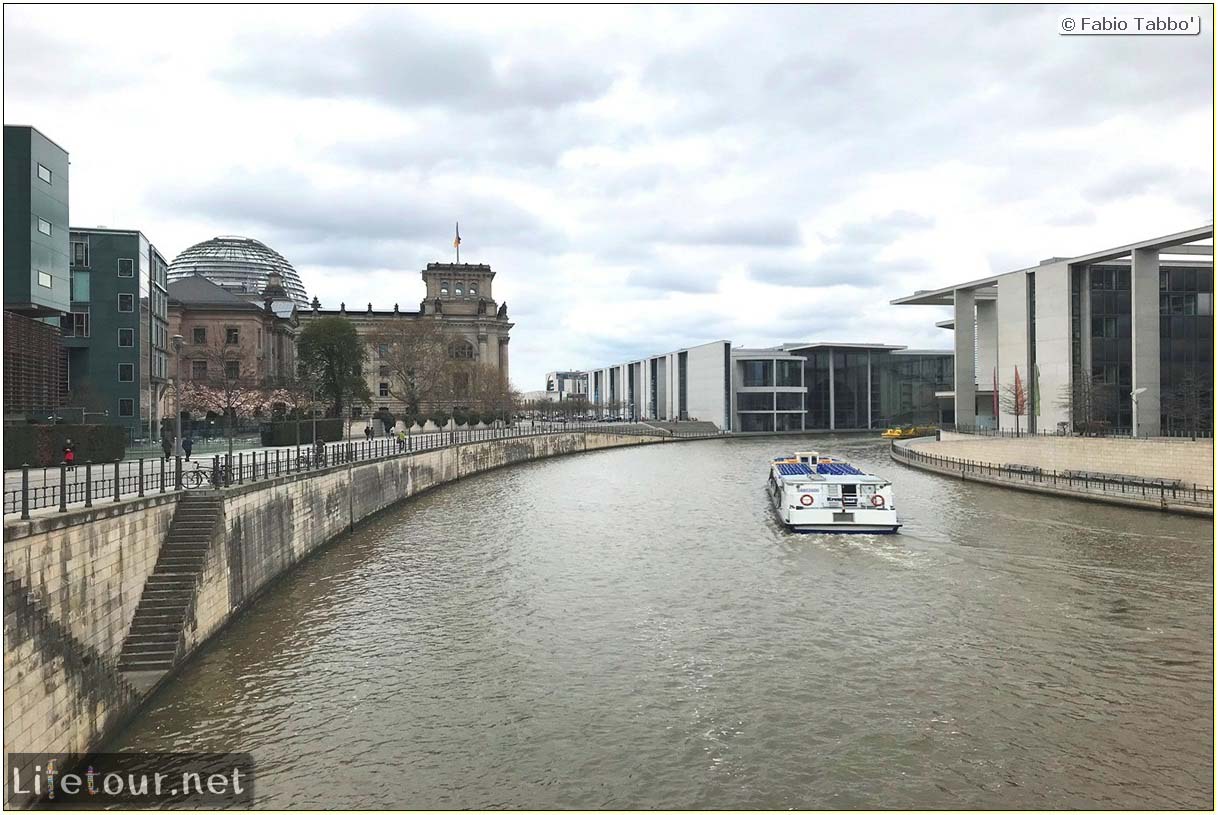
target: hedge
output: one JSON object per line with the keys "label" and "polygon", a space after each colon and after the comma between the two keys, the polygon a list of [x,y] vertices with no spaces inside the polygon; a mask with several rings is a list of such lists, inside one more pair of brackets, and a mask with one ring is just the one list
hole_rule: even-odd
{"label": "hedge", "polygon": [[127,442],[127,429],[121,426],[109,425],[61,425],[7,424],[4,429],[3,457],[5,469],[14,469],[26,464],[38,467],[55,466],[63,461],[63,446],[70,438],[75,452],[75,461],[79,464],[86,462],[112,462],[124,458]]}
{"label": "hedge", "polygon": [[[261,430],[261,442],[263,446],[294,446],[297,442],[297,422],[292,420],[265,424]],[[346,420],[341,418],[318,418],[316,422],[319,437],[324,441],[337,441],[343,438]],[[313,441],[313,420],[309,418],[302,418],[299,423],[299,443],[310,445]]]}

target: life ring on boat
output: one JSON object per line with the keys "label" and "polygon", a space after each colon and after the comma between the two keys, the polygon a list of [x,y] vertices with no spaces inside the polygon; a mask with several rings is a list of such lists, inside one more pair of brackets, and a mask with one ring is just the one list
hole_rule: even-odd
{"label": "life ring on boat", "polygon": [[804,506],[809,506],[813,504],[814,500],[812,495],[805,494],[800,497],[800,503]]}
{"label": "life ring on boat", "polygon": [[871,497],[871,502],[872,506],[877,508],[881,508],[885,505],[885,500],[883,496],[879,494],[876,494]]}

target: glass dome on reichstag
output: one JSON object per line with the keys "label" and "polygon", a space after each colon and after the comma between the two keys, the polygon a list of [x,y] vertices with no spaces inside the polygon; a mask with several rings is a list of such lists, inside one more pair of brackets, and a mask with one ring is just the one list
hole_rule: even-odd
{"label": "glass dome on reichstag", "polygon": [[276,271],[281,275],[283,286],[293,301],[303,308],[308,306],[307,294],[298,273],[284,257],[258,240],[236,236],[219,236],[192,246],[180,253],[168,268],[168,282],[198,274],[238,296],[257,296],[265,286],[269,272]]}

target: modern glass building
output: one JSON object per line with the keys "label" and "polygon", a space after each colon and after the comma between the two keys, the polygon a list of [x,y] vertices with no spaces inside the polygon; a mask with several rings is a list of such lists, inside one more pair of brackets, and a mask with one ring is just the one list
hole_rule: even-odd
{"label": "modern glass building", "polygon": [[952,317],[937,324],[955,333],[955,419],[960,426],[1016,430],[1134,433],[1145,436],[1213,431],[1213,228],[1207,226],[1070,258],[1049,258],[1037,266],[900,298],[893,303],[950,306]]}
{"label": "modern glass building", "polygon": [[309,307],[309,300],[299,275],[289,262],[279,253],[257,240],[238,236],[219,236],[192,246],[180,253],[169,266],[168,277],[170,281],[201,275],[234,294],[253,299],[259,298],[266,285],[268,274],[273,271],[280,273],[282,286],[302,311]]}
{"label": "modern glass building", "polygon": [[169,336],[168,325],[167,262],[140,230],[72,229],[71,234],[71,308],[60,324],[68,359],[68,389],[73,405],[110,423],[126,426],[133,437],[158,437],[159,405],[167,385]]}
{"label": "modern glass building", "polygon": [[32,126],[4,126],[4,414],[44,420],[56,414],[65,400],[64,357],[59,328],[60,318],[69,308],[68,222],[69,154]]}
{"label": "modern glass building", "polygon": [[671,421],[698,420],[712,422],[722,430],[741,432],[825,431],[878,429],[894,424],[951,422],[952,352],[939,350],[910,350],[898,345],[835,343],[791,343],[768,348],[732,348],[728,341],[718,341],[588,372],[589,400],[596,412],[628,419]]}

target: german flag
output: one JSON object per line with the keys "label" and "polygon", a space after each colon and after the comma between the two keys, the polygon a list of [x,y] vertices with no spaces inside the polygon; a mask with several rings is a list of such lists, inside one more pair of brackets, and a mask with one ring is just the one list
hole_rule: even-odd
{"label": "german flag", "polygon": [[454,248],[459,248],[461,242],[461,238],[459,232],[459,222],[456,222],[456,228],[455,235],[453,243]]}

